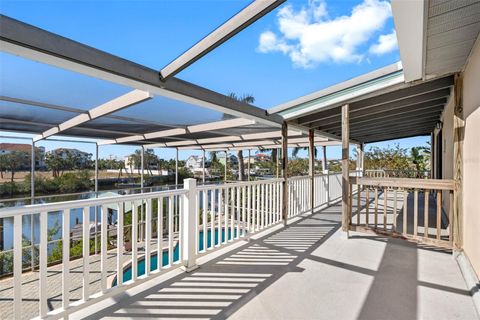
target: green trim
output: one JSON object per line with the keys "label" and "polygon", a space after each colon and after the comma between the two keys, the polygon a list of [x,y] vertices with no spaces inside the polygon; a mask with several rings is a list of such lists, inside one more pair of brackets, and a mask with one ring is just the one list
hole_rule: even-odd
{"label": "green trim", "polygon": [[285,116],[293,112],[296,112],[326,101],[354,92],[357,90],[372,86],[392,79],[393,78],[403,75],[403,69],[395,72],[366,82],[361,84],[332,93],[312,100],[298,105],[283,111],[278,112],[280,115]]}

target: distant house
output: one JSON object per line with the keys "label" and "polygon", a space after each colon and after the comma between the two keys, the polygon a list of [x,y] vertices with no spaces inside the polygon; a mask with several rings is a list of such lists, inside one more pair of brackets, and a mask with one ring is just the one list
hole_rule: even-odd
{"label": "distant house", "polygon": [[[0,155],[4,155],[9,154],[12,152],[26,152],[30,157],[31,151],[31,144],[5,143],[0,143]],[[45,147],[35,147],[35,168],[38,169],[45,167],[44,157],[45,159]],[[26,167],[30,168],[30,164],[27,160],[28,164],[25,164]]]}
{"label": "distant house", "polygon": [[[236,156],[234,155],[228,155],[228,164],[231,165],[236,165],[238,164],[238,160]],[[225,165],[225,157],[222,155],[217,157],[218,161],[223,165]]]}
{"label": "distant house", "polygon": [[265,162],[270,161],[271,157],[267,154],[260,153],[255,155],[255,160],[259,162]]}
{"label": "distant house", "polygon": [[77,149],[69,148],[59,148],[46,152],[47,155],[55,155],[60,157],[65,160],[69,158],[73,159],[75,162],[75,166],[81,167],[84,166],[88,165],[91,160],[92,154]]}
{"label": "distant house", "polygon": [[[185,163],[185,167],[192,171],[195,171],[203,168],[203,156],[194,156],[192,155],[187,159]],[[205,167],[208,168],[210,167],[211,163],[211,161],[209,160],[205,160]]]}

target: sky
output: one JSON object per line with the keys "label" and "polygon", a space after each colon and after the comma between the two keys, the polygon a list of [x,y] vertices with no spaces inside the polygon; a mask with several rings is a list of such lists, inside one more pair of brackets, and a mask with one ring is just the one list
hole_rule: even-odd
{"label": "sky", "polygon": [[[256,106],[266,109],[381,67],[400,61],[389,1],[376,0],[341,1],[305,0],[288,1],[177,75],[180,78],[224,94],[232,92],[254,95]],[[110,1],[16,1],[0,0],[0,13],[158,70],[164,66],[248,4],[249,1],[232,0]],[[84,109],[88,109],[129,91],[129,88],[0,53],[0,94],[13,96]],[[118,114],[142,117],[146,108],[155,110],[154,116],[159,122],[180,123],[188,118],[191,123],[209,122],[219,117],[217,112],[158,97],[146,104],[127,109]],[[125,146],[107,146],[99,149],[100,158],[116,155],[121,157],[132,152],[136,148]],[[94,144],[46,142],[41,142],[48,150],[59,146],[72,147],[94,153]],[[376,144],[382,146],[398,144],[406,148],[425,144],[430,138],[421,137]],[[165,159],[175,157],[174,149],[155,149],[156,153]],[[340,159],[340,147],[329,147],[327,157]],[[32,114],[32,121],[39,121],[51,115],[45,114]],[[28,106],[17,106],[16,112],[32,113]],[[191,152],[180,152],[180,158],[186,158],[190,154],[199,154]],[[11,139],[0,138],[6,143]]]}

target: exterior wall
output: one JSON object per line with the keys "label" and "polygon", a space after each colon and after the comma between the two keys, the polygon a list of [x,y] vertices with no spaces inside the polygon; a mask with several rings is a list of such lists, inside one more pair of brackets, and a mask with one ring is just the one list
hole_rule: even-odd
{"label": "exterior wall", "polygon": [[463,241],[465,253],[469,259],[478,276],[480,277],[480,204],[479,200],[480,190],[480,91],[480,39],[477,39],[464,73],[463,86],[463,100],[465,124],[465,133],[463,149],[463,190],[464,236]]}

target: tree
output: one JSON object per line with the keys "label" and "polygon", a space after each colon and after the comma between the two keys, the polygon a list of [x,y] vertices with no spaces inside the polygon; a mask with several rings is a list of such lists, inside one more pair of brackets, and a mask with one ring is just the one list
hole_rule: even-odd
{"label": "tree", "polygon": [[1,154],[0,157],[0,176],[3,180],[4,174],[4,173],[7,169],[8,159],[6,154]]}
{"label": "tree", "polygon": [[13,151],[8,154],[7,153],[6,163],[6,167],[11,173],[11,183],[15,182],[14,181],[14,176],[15,172],[27,163],[29,159],[29,154],[23,151]]}
{"label": "tree", "polygon": [[[245,180],[245,165],[243,159],[243,150],[239,150],[237,151],[238,165],[238,180],[242,181]],[[233,99],[239,101],[250,104],[254,103],[255,99],[252,95],[245,94],[241,96],[236,96],[238,95],[232,92],[231,91],[228,96]]]}

